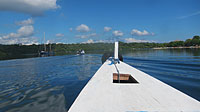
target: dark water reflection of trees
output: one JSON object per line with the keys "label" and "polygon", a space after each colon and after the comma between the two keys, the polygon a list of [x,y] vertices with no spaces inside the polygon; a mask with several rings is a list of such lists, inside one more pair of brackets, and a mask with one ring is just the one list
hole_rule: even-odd
{"label": "dark water reflection of trees", "polygon": [[199,60],[200,57],[197,56],[200,56],[200,49],[196,48],[187,48],[185,49],[139,49],[128,51],[123,51],[122,54],[129,56],[139,57],[143,56],[141,57],[157,56],[193,56],[191,57],[195,59],[196,58],[198,58]]}

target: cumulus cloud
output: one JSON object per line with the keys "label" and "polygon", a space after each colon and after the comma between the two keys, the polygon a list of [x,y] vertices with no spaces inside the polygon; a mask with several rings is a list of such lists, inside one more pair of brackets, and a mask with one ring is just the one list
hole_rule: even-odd
{"label": "cumulus cloud", "polygon": [[90,30],[90,29],[87,25],[83,24],[82,24],[78,26],[77,25],[76,31],[81,32],[89,32]]}
{"label": "cumulus cloud", "polygon": [[1,37],[0,38],[1,39],[7,39],[18,38],[22,37],[20,38],[25,37],[32,36],[34,31],[34,30],[33,26],[29,25],[31,26],[24,26],[20,27],[17,31],[17,33],[11,33],[7,35],[5,35]]}
{"label": "cumulus cloud", "polygon": [[123,32],[116,30],[112,32],[113,34],[113,36],[118,37],[122,37],[124,35]]}
{"label": "cumulus cloud", "polygon": [[18,25],[22,26],[26,25],[30,25],[34,24],[34,22],[32,18],[29,18],[29,19],[21,21],[16,22],[15,24]]}
{"label": "cumulus cloud", "polygon": [[32,36],[34,32],[34,30],[33,26],[29,25],[31,26],[22,26],[18,31],[19,38],[20,37],[25,37]]}
{"label": "cumulus cloud", "polygon": [[43,15],[44,11],[50,10],[52,9],[56,9],[60,7],[56,4],[57,0],[0,0],[0,11],[13,11],[23,13],[29,14],[33,16],[39,16]]}
{"label": "cumulus cloud", "polygon": [[152,42],[154,41],[144,40],[140,40],[133,38],[125,38],[125,40],[124,38],[125,42],[130,43],[134,43],[132,42],[137,43],[141,43]]}
{"label": "cumulus cloud", "polygon": [[90,39],[85,42],[82,43],[94,43],[94,40]]}
{"label": "cumulus cloud", "polygon": [[16,44],[20,43],[25,44],[36,44],[38,40],[36,37],[33,37],[34,33],[34,28],[32,24],[33,24],[33,21],[30,19],[26,20],[19,22],[15,23],[21,26],[20,27],[16,32],[17,33],[12,32],[6,35],[4,35],[0,36],[0,44]]}
{"label": "cumulus cloud", "polygon": [[81,43],[112,43],[114,41],[110,40],[96,40],[90,39],[84,42]]}
{"label": "cumulus cloud", "polygon": [[47,44],[53,43],[53,40],[48,40],[44,43]]}
{"label": "cumulus cloud", "polygon": [[38,42],[38,38],[36,37],[25,37],[23,38],[19,38],[5,39],[0,38],[0,44],[19,44],[20,43],[24,45],[38,44],[40,44]]}
{"label": "cumulus cloud", "polygon": [[63,37],[65,35],[61,33],[59,33],[55,35],[57,36],[55,37]]}
{"label": "cumulus cloud", "polygon": [[142,36],[154,35],[154,33],[150,33],[145,30],[143,32],[136,29],[134,29],[131,31],[131,35]]}
{"label": "cumulus cloud", "polygon": [[110,27],[106,27],[108,26],[104,27],[104,31],[107,32],[108,32],[113,29]]}
{"label": "cumulus cloud", "polygon": [[40,44],[38,42],[38,38],[36,37],[27,37],[25,38],[19,38],[15,39],[18,40],[14,43],[12,44],[18,43],[22,43],[24,45],[29,45],[36,44]]}
{"label": "cumulus cloud", "polygon": [[90,33],[92,34],[82,35],[77,35],[74,37],[81,38],[87,38],[94,37],[98,34],[94,33]]}

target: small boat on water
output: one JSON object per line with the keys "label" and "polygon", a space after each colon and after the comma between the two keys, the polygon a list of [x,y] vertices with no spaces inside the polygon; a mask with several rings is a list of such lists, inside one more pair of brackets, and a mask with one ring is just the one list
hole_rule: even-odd
{"label": "small boat on water", "polygon": [[49,50],[47,52],[47,48],[45,42],[45,31],[44,33],[44,50],[43,50],[38,53],[40,57],[43,57],[54,56],[54,53],[51,49],[51,43],[49,43]]}
{"label": "small boat on water", "polygon": [[49,53],[45,51],[41,51],[40,53],[39,51],[39,56],[42,57],[46,57],[50,54]]}
{"label": "small boat on water", "polygon": [[77,51],[77,55],[84,55],[85,53],[85,51],[81,49],[82,50]]}
{"label": "small boat on water", "polygon": [[50,52],[45,51],[41,51],[40,53],[39,51],[39,56],[42,57],[54,56],[54,52],[50,51]]}
{"label": "small boat on water", "polygon": [[68,112],[119,112],[152,111],[179,112],[200,112],[200,102],[195,99],[172,87],[149,75],[123,62],[118,59],[118,42],[115,42],[115,48],[114,57],[108,58],[94,75],[80,93],[70,108]]}

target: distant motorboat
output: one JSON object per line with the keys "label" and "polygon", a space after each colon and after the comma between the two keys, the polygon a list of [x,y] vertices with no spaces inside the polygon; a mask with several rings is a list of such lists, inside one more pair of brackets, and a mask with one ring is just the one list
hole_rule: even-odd
{"label": "distant motorboat", "polygon": [[78,52],[77,50],[77,55],[84,55],[85,53],[85,51],[83,50],[79,50]]}

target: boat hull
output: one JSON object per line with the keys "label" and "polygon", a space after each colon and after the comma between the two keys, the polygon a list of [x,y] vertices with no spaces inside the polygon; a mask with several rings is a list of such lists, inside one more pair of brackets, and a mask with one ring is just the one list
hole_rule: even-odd
{"label": "boat hull", "polygon": [[176,89],[145,73],[123,62],[120,62],[120,64],[116,64],[117,68],[121,74],[129,74],[139,83],[113,83],[114,76],[113,73],[117,73],[116,67],[114,65],[110,60],[107,60],[99,69],[83,89],[74,102],[68,112],[121,112],[144,111],[188,111],[200,111],[200,102]]}

